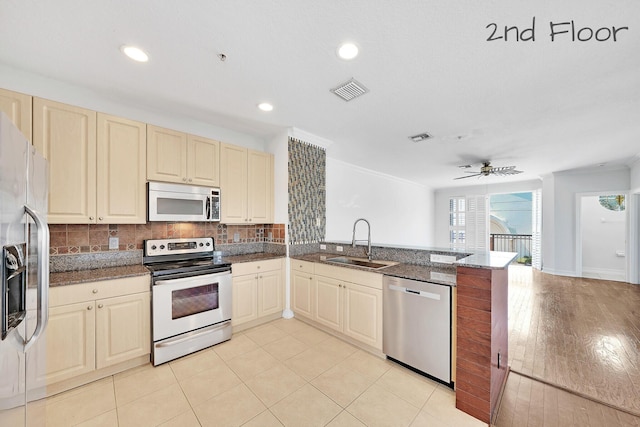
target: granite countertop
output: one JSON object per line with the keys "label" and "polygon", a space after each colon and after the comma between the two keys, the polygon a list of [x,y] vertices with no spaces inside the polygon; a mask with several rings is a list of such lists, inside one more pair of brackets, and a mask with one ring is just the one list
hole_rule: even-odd
{"label": "granite countertop", "polygon": [[249,262],[267,260],[281,258],[283,258],[287,255],[275,253],[268,253],[262,252],[260,253],[255,253],[239,255],[225,256],[222,258],[224,262],[228,262],[232,264],[237,263]]}
{"label": "granite countertop", "polygon": [[51,273],[49,277],[50,281],[49,287],[53,287],[69,285],[96,281],[109,280],[127,277],[150,275],[149,270],[139,264],[133,265],[83,270]]}
{"label": "granite countertop", "polygon": [[[142,275],[150,275],[149,269],[140,264],[114,267],[79,270],[50,273],[50,287],[62,286],[96,281],[109,280]],[[238,263],[282,258],[285,255],[273,253],[251,253],[253,254],[237,255],[224,257],[223,261],[231,263]]]}
{"label": "granite countertop", "polygon": [[336,254],[318,253],[309,254],[292,256],[291,258],[311,262],[319,263],[370,272],[413,280],[424,281],[450,286],[456,286],[456,270],[454,265],[428,266],[404,263],[400,263],[378,269],[372,269],[350,265],[338,264],[326,261],[327,256],[340,256]]}
{"label": "granite countertop", "polygon": [[502,252],[493,251],[489,252],[479,252],[460,259],[455,262],[455,265],[459,266],[490,269],[502,269],[507,268],[510,263],[517,257],[517,253],[509,252]]}

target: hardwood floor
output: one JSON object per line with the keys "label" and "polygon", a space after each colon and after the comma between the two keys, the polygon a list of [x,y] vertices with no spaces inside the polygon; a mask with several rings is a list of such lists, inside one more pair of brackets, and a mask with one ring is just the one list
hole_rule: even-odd
{"label": "hardwood floor", "polygon": [[[527,267],[512,266],[509,272],[509,360],[511,371],[498,417],[498,426],[524,425],[521,420],[527,418],[529,425],[640,425],[640,414],[640,286],[617,282],[557,276],[542,273]],[[560,389],[570,390],[605,404],[601,406]],[[517,373],[542,381],[534,381]],[[627,412],[615,411],[612,406]]]}

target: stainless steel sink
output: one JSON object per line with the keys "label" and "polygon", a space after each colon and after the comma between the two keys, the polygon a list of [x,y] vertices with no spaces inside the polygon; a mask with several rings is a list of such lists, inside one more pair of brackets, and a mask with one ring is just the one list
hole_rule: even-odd
{"label": "stainless steel sink", "polygon": [[340,257],[327,258],[326,261],[339,264],[350,265],[367,268],[374,269],[379,269],[393,265],[399,264],[397,262],[374,260],[376,261],[369,261],[366,259],[350,257],[342,256]]}

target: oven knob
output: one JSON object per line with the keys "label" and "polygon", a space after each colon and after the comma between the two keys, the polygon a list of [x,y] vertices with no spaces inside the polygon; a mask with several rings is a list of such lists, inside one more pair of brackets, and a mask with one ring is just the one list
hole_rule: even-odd
{"label": "oven knob", "polygon": [[163,250],[165,249],[165,245],[160,245],[160,249]]}
{"label": "oven knob", "polygon": [[210,243],[208,242],[207,241],[206,246],[210,246]]}
{"label": "oven knob", "polygon": [[152,245],[151,248],[152,250],[156,250],[157,249],[156,245]]}
{"label": "oven knob", "polygon": [[203,245],[203,243],[199,243],[199,246],[202,247]]}

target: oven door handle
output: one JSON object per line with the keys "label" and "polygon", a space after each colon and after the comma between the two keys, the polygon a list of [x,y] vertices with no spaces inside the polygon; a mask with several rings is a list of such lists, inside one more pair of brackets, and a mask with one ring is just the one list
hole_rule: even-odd
{"label": "oven door handle", "polygon": [[203,335],[222,329],[228,326],[232,321],[228,320],[218,324],[195,331],[190,332],[182,335],[176,338],[166,340],[155,345],[159,348],[167,347],[191,340]]}
{"label": "oven door handle", "polygon": [[176,286],[178,287],[186,285],[186,287],[190,287],[203,285],[207,284],[212,280],[218,280],[226,276],[231,277],[231,273],[227,271],[225,272],[202,275],[198,275],[186,277],[175,279],[157,280],[154,282],[154,286]]}

